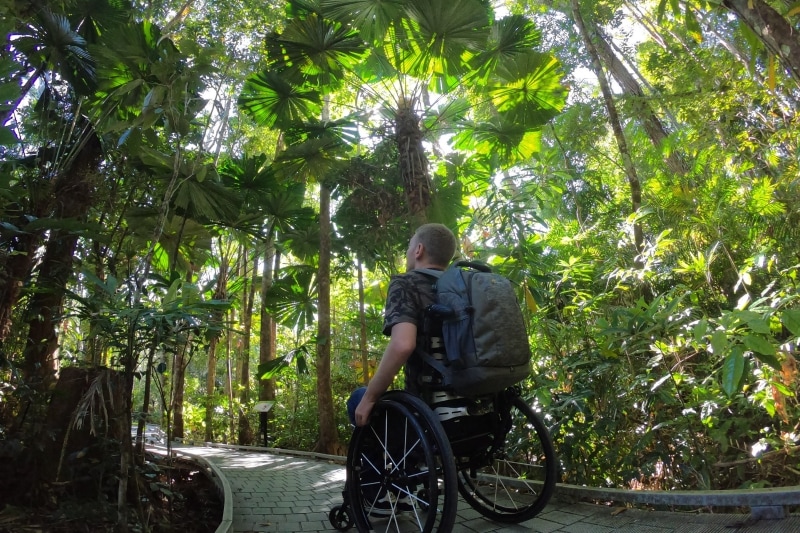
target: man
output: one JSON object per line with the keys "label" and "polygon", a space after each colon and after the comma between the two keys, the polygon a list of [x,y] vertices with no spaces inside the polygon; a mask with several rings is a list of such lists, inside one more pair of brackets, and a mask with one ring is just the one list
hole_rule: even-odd
{"label": "man", "polygon": [[[412,393],[419,394],[419,381],[422,368],[421,358],[413,356],[419,336],[423,333],[425,310],[435,302],[434,284],[436,278],[417,269],[445,270],[456,252],[456,238],[446,226],[439,224],[426,224],[418,228],[411,240],[406,254],[407,272],[391,278],[385,309],[383,334],[391,336],[375,374],[367,387],[362,387],[354,391],[347,403],[348,414],[351,422],[358,426],[365,426],[376,403],[391,384],[401,368],[405,365],[405,389]],[[388,489],[381,483],[379,474],[368,467],[361,472],[362,492],[364,508],[369,516],[377,518],[390,516],[396,512],[413,511],[413,501],[409,491],[396,486]],[[367,465],[380,465],[383,461],[380,450],[375,449],[376,456],[368,459]],[[402,438],[395,442],[402,445]]]}
{"label": "man", "polygon": [[366,389],[362,388],[355,392],[348,403],[348,411],[352,422],[358,426],[365,426],[375,404],[392,383],[400,368],[406,366],[406,391],[418,393],[418,381],[422,363],[417,357],[411,357],[417,345],[417,335],[422,333],[424,314],[426,308],[436,301],[431,276],[417,271],[423,269],[445,270],[455,255],[456,241],[453,232],[443,225],[431,223],[419,227],[410,241],[406,256],[407,273],[392,277],[390,284],[385,309],[383,334],[391,336],[375,374]]}

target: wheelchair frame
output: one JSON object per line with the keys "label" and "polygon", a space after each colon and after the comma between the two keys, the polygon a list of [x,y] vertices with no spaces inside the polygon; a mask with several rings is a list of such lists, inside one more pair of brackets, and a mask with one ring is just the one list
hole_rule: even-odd
{"label": "wheelchair frame", "polygon": [[393,532],[449,533],[454,527],[459,493],[471,507],[487,518],[501,523],[518,523],[531,519],[543,509],[554,492],[558,468],[555,451],[547,429],[542,420],[523,399],[519,387],[515,386],[495,394],[478,398],[455,398],[430,404],[437,390],[425,391],[426,401],[405,391],[389,391],[381,397],[367,426],[355,428],[348,451],[343,504],[334,506],[329,513],[330,523],[341,532],[355,526],[359,532],[376,531]]}

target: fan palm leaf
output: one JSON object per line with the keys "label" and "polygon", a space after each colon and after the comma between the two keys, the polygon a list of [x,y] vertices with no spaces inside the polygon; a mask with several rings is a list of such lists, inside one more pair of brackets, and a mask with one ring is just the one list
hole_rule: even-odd
{"label": "fan palm leaf", "polygon": [[303,88],[289,83],[276,71],[267,71],[254,74],[247,78],[238,100],[239,107],[261,126],[284,128],[307,118],[319,116],[320,110],[320,95],[316,90]]}
{"label": "fan palm leaf", "polygon": [[283,269],[283,275],[275,281],[267,294],[265,304],[270,313],[279,323],[296,331],[301,331],[311,326],[314,322],[317,310],[314,268],[306,266],[296,266]]}
{"label": "fan palm leaf", "polygon": [[469,54],[478,53],[485,45],[488,34],[489,20],[486,7],[476,0],[412,0],[408,7],[409,20],[413,21],[413,25],[407,23],[407,33],[411,38],[409,46],[414,52],[409,73],[423,79],[430,75],[439,76],[461,76],[469,69],[465,60]]}
{"label": "fan palm leaf", "polygon": [[481,80],[485,82],[487,76],[499,66],[519,55],[524,54],[534,49],[541,44],[541,31],[537,29],[532,21],[522,16],[514,15],[497,20],[491,27],[486,44],[485,49],[474,55],[470,60],[470,64]]}
{"label": "fan palm leaf", "polygon": [[45,70],[53,70],[66,80],[77,94],[88,95],[94,90],[96,79],[96,62],[88,50],[86,40],[72,29],[69,19],[65,15],[54,13],[46,8],[39,11],[36,21],[28,25],[27,31],[19,34],[12,39],[13,47],[26,56],[31,64],[36,66],[37,70],[31,77],[23,91],[23,96]]}
{"label": "fan palm leaf", "polygon": [[336,87],[341,83],[346,72],[350,70],[366,55],[367,47],[355,31],[337,22],[320,18],[317,14],[305,18],[292,21],[281,34],[273,33],[266,40],[268,55],[273,60],[268,68],[280,71],[282,76],[299,85],[306,83],[313,86],[323,86]]}
{"label": "fan palm leaf", "polygon": [[498,67],[493,74],[488,90],[496,110],[528,128],[540,127],[556,116],[562,110],[566,97],[566,90],[561,83],[562,73],[559,61],[552,56],[529,50],[527,53],[518,54]]}
{"label": "fan palm leaf", "polygon": [[322,0],[320,4],[325,16],[343,23],[352,24],[353,28],[358,28],[362,38],[366,41],[372,43],[383,40],[390,26],[398,20],[405,11],[405,1],[401,0]]}

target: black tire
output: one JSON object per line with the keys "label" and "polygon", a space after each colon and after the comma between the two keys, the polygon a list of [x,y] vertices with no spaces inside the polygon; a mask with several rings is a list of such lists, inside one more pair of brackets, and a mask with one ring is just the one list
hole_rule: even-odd
{"label": "black tire", "polygon": [[334,528],[339,531],[347,531],[353,527],[353,519],[347,506],[341,505],[335,505],[329,513],[329,521]]}
{"label": "black tire", "polygon": [[540,418],[523,399],[515,389],[509,389],[499,395],[498,406],[503,415],[499,419],[497,441],[502,441],[501,445],[493,445],[487,452],[483,465],[473,465],[458,471],[458,490],[470,506],[486,517],[502,523],[518,523],[531,519],[545,507],[554,492],[558,470],[557,458],[548,430]]}
{"label": "black tire", "polygon": [[[346,488],[355,526],[359,532],[426,533],[448,533],[452,531],[458,503],[456,471],[453,456],[445,434],[429,407],[416,397],[401,391],[393,391],[384,395],[374,408],[369,425],[355,430],[349,447],[346,469],[347,480]],[[381,493],[396,502],[402,500],[411,504],[403,512],[389,511],[389,516],[381,518],[370,518],[374,503]]]}

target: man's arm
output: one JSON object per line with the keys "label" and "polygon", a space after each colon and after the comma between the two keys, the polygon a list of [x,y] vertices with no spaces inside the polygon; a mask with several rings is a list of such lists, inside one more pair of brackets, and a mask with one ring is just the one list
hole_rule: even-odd
{"label": "man's arm", "polygon": [[368,384],[367,389],[361,401],[355,411],[355,421],[357,426],[365,426],[370,414],[375,404],[383,393],[387,390],[400,370],[413,352],[416,346],[417,325],[407,322],[399,322],[392,327],[390,340],[385,350],[375,374]]}

